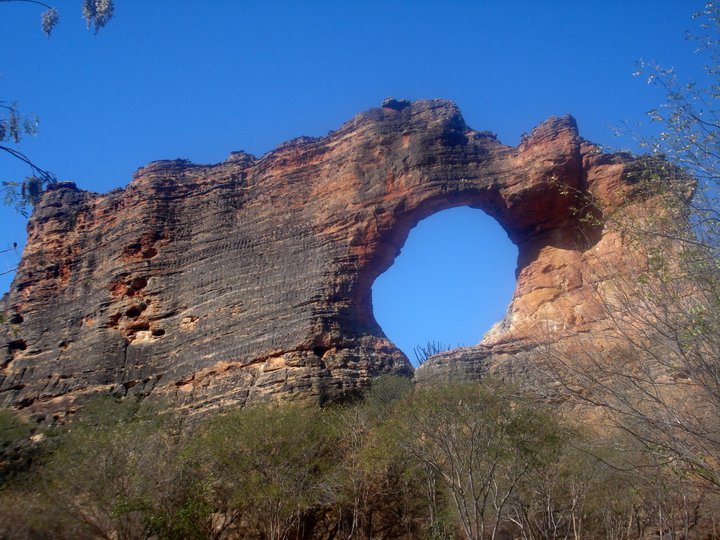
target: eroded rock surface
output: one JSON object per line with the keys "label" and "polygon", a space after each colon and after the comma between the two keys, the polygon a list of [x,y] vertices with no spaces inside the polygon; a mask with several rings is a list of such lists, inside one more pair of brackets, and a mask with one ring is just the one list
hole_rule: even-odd
{"label": "eroded rock surface", "polygon": [[623,258],[621,240],[597,226],[583,222],[575,208],[587,193],[608,204],[625,196],[623,172],[629,158],[607,155],[580,137],[572,117],[552,118],[535,129],[517,148],[505,146],[492,134],[469,129],[454,103],[439,101],[392,102],[360,114],[326,137],[294,139],[260,158],[238,151],[221,164],[202,166],[179,160],[155,162],[139,170],[127,188],[97,195],[63,183],[46,193],[30,220],[28,241],[16,278],[2,304],[4,349],[0,353],[0,400],[33,411],[62,414],[83,397],[94,392],[139,393],[167,396],[192,410],[269,398],[334,400],[357,391],[380,373],[412,374],[408,360],[383,334],[372,314],[371,284],[390,265],[415,223],[435,212],[462,204],[479,208],[496,218],[519,249],[517,289],[507,316],[479,345],[430,361],[417,375],[438,377],[452,370],[481,371],[491,362],[507,363],[542,335],[590,329],[600,315],[583,302],[583,291],[604,260]]}

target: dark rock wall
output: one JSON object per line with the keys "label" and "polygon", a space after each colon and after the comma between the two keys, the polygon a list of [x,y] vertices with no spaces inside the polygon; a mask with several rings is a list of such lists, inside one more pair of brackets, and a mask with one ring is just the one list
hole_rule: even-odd
{"label": "dark rock wall", "polygon": [[374,279],[392,264],[410,229],[427,215],[452,206],[471,205],[495,217],[519,248],[518,287],[506,319],[459,363],[485,359],[494,347],[514,347],[534,340],[532,328],[552,317],[566,332],[593,323],[582,305],[583,274],[599,256],[617,256],[617,242],[583,226],[571,208],[580,193],[591,193],[608,200],[622,187],[623,162],[582,141],[570,116],[543,122],[518,148],[505,147],[490,133],[470,130],[454,103],[439,101],[393,102],[361,114],[325,138],[292,140],[258,159],[238,151],[218,165],[201,166],[178,160],[155,162],[139,170],[127,188],[102,195],[83,191],[70,184],[60,184],[46,194],[28,223],[28,243],[9,295],[3,300],[5,348],[0,352],[0,401],[34,411],[57,414],[73,409],[75,401],[95,392],[137,393],[167,396],[192,409],[273,398],[323,400],[340,398],[366,387],[372,377],[385,373],[412,374],[411,365],[384,335],[372,315],[371,288]]}

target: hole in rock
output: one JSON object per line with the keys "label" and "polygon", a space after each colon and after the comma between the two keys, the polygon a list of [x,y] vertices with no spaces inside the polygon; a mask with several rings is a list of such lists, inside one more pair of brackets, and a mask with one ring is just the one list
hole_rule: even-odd
{"label": "hole in rock", "polygon": [[320,358],[322,358],[329,349],[326,347],[321,346],[317,346],[313,348],[313,350],[314,354]]}
{"label": "hole in rock", "polygon": [[140,251],[141,247],[141,243],[134,243],[127,246],[123,249],[123,254],[127,256],[132,256],[136,254]]}
{"label": "hole in rock", "polygon": [[128,327],[128,333],[131,335],[137,332],[144,331],[149,331],[150,327],[148,322],[142,321],[144,322],[138,322]]}
{"label": "hole in rock", "polygon": [[447,349],[478,344],[491,326],[503,318],[512,297],[516,282],[515,273],[518,251],[500,225],[483,211],[466,207],[461,207],[436,213],[423,220],[411,230],[404,246],[390,268],[376,279],[372,289],[373,312],[377,321],[389,339],[406,354],[413,364],[418,365],[415,350],[417,346]]}
{"label": "hole in rock", "polygon": [[27,345],[25,341],[21,339],[17,339],[19,340],[15,340],[8,342],[7,347],[10,353],[20,350],[25,350],[27,349]]}
{"label": "hole in rock", "polygon": [[138,292],[143,289],[147,286],[147,280],[144,278],[135,278],[128,284],[128,288],[126,294],[129,296],[134,296]]}
{"label": "hole in rock", "polygon": [[132,306],[126,310],[126,316],[129,318],[135,318],[139,317],[144,310],[146,306],[142,304],[138,305]]}

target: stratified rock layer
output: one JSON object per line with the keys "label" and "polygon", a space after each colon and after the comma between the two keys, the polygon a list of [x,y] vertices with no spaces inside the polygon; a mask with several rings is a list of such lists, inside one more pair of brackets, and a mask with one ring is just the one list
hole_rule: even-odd
{"label": "stratified rock layer", "polygon": [[492,133],[470,130],[454,103],[439,101],[391,102],[359,115],[325,138],[292,140],[259,159],[239,151],[219,165],[201,166],[182,161],[159,161],[139,170],[127,188],[100,195],[61,183],[45,194],[28,224],[28,242],[10,293],[3,299],[5,348],[0,354],[0,397],[4,403],[34,411],[58,414],[71,409],[77,400],[95,392],[136,393],[168,396],[192,410],[270,398],[323,400],[341,398],[366,386],[372,377],[385,373],[412,374],[408,360],[383,334],[372,314],[371,286],[376,277],[391,265],[412,227],[429,214],[454,206],[471,205],[497,218],[519,250],[517,290],[506,317],[479,345],[430,362],[417,373],[428,378],[453,371],[478,372],[493,362],[510,363],[514,353],[549,335],[588,330],[601,316],[582,300],[592,275],[607,259],[623,259],[621,241],[595,224],[584,222],[574,207],[588,194],[611,206],[625,196],[623,173],[628,158],[606,155],[580,138],[572,117],[552,118],[535,129],[517,148],[502,145]]}

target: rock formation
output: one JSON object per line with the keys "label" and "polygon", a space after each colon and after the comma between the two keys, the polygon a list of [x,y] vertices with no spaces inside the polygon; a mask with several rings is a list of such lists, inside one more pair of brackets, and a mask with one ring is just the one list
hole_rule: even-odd
{"label": "rock formation", "polygon": [[413,102],[389,100],[380,107],[360,114],[326,137],[293,139],[258,159],[239,151],[220,164],[205,166],[179,160],[154,162],[139,170],[126,188],[98,195],[61,182],[46,193],[29,221],[27,246],[9,294],[2,300],[4,349],[0,352],[0,402],[38,414],[62,415],[90,393],[105,392],[167,396],[191,410],[231,403],[244,404],[267,398],[329,400],[353,394],[382,373],[412,374],[407,358],[384,336],[373,316],[370,291],[375,278],[391,265],[413,226],[433,212],[468,204],[495,217],[519,249],[517,290],[505,318],[477,345],[433,359],[417,372],[419,377],[441,376],[455,370],[473,374],[492,365],[512,365],[514,352],[530,347],[542,336],[589,330],[602,318],[582,297],[597,268],[624,257],[619,237],[583,220],[575,207],[588,194],[608,205],[618,204],[627,191],[623,174],[630,157],[607,155],[580,137],[572,117],[552,118],[539,126],[515,148],[502,145],[492,133],[470,130],[454,103],[439,100]]}

